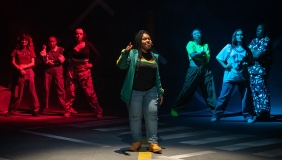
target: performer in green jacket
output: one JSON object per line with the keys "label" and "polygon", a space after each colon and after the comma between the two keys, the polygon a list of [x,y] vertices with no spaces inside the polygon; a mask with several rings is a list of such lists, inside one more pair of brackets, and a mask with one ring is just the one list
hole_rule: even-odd
{"label": "performer in green jacket", "polygon": [[158,145],[157,129],[158,125],[158,106],[162,104],[163,100],[163,91],[160,80],[158,62],[158,54],[151,52],[152,42],[151,37],[147,31],[142,30],[137,33],[135,38],[134,47],[130,42],[126,49],[123,49],[119,58],[117,61],[117,66],[121,69],[128,69],[127,73],[121,93],[121,99],[127,104],[129,115],[130,127],[133,139],[133,143],[128,150],[133,151],[137,151],[141,147],[142,135],[142,118],[144,114],[144,116],[146,127],[147,138],[149,145],[149,150],[153,152],[160,152],[163,150]]}

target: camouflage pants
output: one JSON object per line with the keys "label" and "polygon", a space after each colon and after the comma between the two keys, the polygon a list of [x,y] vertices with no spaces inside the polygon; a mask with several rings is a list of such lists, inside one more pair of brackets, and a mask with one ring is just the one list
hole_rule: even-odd
{"label": "camouflage pants", "polygon": [[87,62],[83,62],[85,63],[75,64],[70,64],[67,71],[66,82],[66,106],[69,110],[71,108],[75,99],[75,89],[77,88],[78,84],[80,84],[86,96],[89,103],[93,108],[96,113],[101,113],[103,109],[99,106],[97,96],[93,85],[91,72],[90,68],[93,66]]}

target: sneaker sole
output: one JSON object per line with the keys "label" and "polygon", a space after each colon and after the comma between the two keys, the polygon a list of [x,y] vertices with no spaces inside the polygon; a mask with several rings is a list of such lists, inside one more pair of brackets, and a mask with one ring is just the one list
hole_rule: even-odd
{"label": "sneaker sole", "polygon": [[154,153],[162,153],[162,150],[155,150],[155,151],[151,149],[148,150]]}

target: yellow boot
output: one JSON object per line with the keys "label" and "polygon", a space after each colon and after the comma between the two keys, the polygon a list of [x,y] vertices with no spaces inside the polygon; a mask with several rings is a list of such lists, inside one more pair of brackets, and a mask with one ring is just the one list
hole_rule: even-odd
{"label": "yellow boot", "polygon": [[149,151],[153,152],[154,153],[162,153],[162,148],[157,145],[159,144],[155,143],[150,143],[149,146]]}
{"label": "yellow boot", "polygon": [[133,142],[129,149],[130,151],[134,151],[134,152],[139,150],[140,147],[141,149],[141,144],[143,143],[140,142]]}

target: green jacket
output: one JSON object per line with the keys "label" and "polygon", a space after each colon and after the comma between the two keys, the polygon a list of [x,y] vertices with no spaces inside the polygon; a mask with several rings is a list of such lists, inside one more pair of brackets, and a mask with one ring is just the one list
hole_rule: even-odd
{"label": "green jacket", "polygon": [[[138,50],[134,49],[133,49],[129,52],[128,52],[124,49],[123,49],[119,58],[116,63],[117,65],[120,69],[128,69],[128,71],[122,88],[121,93],[121,99],[127,104],[129,103],[131,98],[132,90],[134,79],[136,65],[138,57]],[[156,81],[156,85],[158,92],[158,96],[159,98],[163,96],[163,92],[164,92],[162,88],[159,74],[158,59],[158,57],[159,55],[152,52],[151,51],[152,56],[155,60],[157,63]]]}

